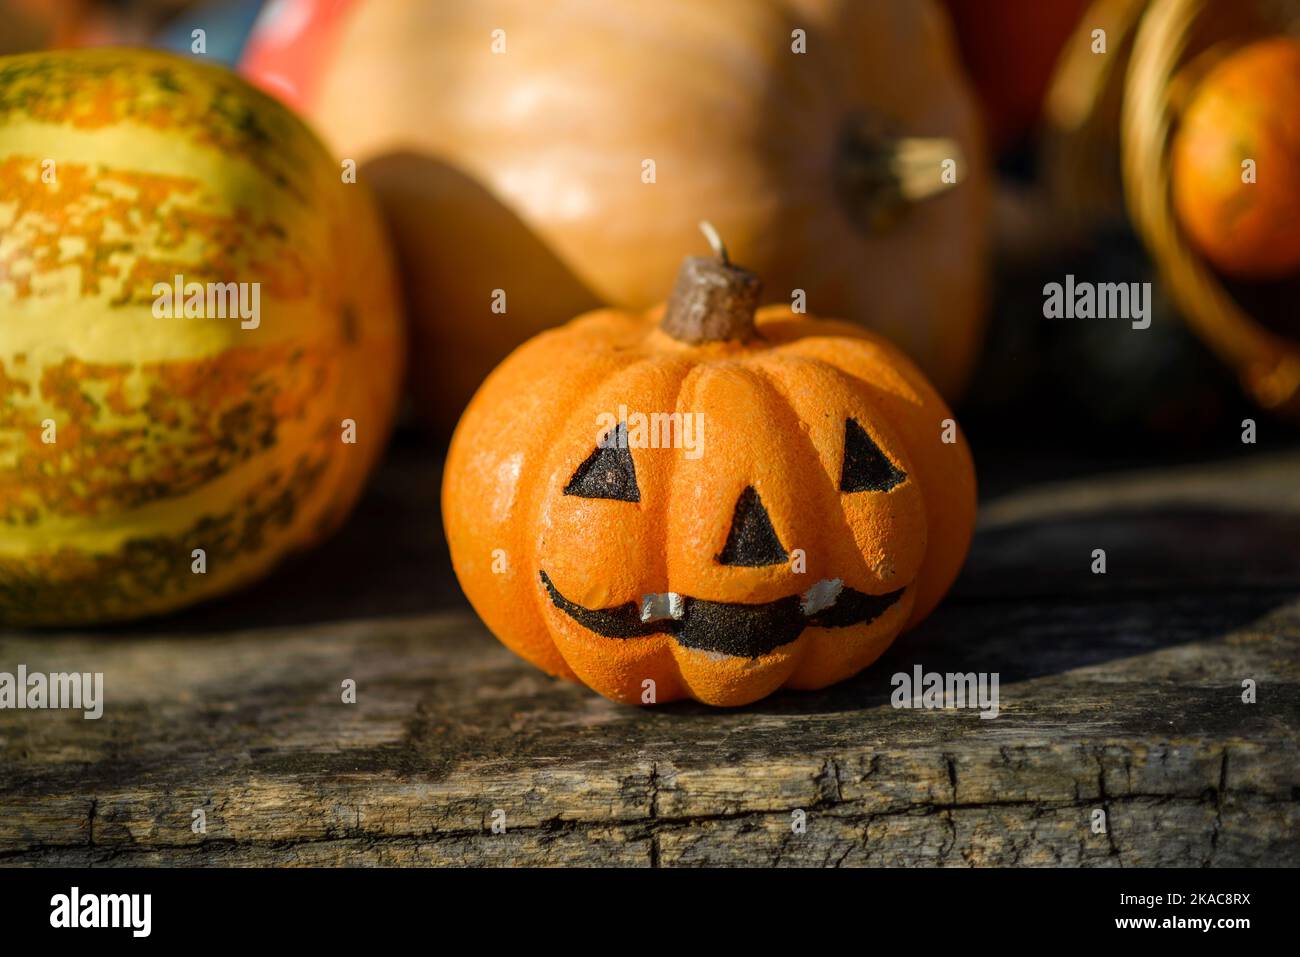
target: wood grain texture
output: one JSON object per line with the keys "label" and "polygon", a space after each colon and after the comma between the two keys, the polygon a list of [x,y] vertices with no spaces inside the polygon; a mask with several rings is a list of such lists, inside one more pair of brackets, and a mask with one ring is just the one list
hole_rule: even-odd
{"label": "wood grain texture", "polygon": [[[339,538],[245,595],[174,618],[98,633],[0,633],[0,670],[103,671],[107,702],[98,722],[72,712],[0,711],[0,864],[358,865],[507,864],[700,865],[1300,865],[1300,454],[1259,455],[1230,462],[1020,486],[1004,481],[983,506],[975,547],[963,578],[937,613],[864,675],[821,693],[786,693],[734,712],[683,703],[649,711],[620,706],[534,671],[492,639],[456,596],[434,508],[437,466],[427,454],[399,445],[355,519]],[[1001,717],[982,721],[976,711],[894,710],[889,676],[918,664],[935,671],[997,671],[1001,677]],[[1092,548],[1107,549],[1108,574],[1090,574]],[[356,679],[358,703],[342,704],[340,683]],[[1244,678],[1258,683],[1258,703],[1241,703]],[[1107,833],[1091,832],[1093,810],[1106,811]],[[193,810],[206,812],[207,833],[191,831]],[[490,831],[494,809],[505,811],[505,834]],[[791,829],[793,811],[806,812],[805,833]]]}

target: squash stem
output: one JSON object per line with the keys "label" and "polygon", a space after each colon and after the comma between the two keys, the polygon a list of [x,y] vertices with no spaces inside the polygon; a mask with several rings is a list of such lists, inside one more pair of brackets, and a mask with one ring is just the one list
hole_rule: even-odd
{"label": "squash stem", "polygon": [[857,124],[844,135],[835,174],[836,184],[846,208],[862,228],[871,233],[880,233],[895,226],[912,206],[943,193],[958,185],[964,176],[965,164],[960,144],[951,138],[890,137]]}

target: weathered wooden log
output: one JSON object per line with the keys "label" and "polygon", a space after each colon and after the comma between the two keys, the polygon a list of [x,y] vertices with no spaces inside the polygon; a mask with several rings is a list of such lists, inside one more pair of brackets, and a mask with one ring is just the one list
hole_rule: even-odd
{"label": "weathered wooden log", "polygon": [[[0,865],[549,864],[1298,865],[1300,854],[1300,454],[1011,490],[988,500],[967,572],[941,610],[860,677],[820,693],[786,693],[733,712],[682,704],[640,711],[539,674],[496,643],[458,599],[437,530],[435,463],[401,448],[342,537],[249,593],[178,617],[103,633],[0,633],[0,669],[104,672],[104,717],[91,721],[72,711],[0,711]],[[1000,717],[983,721],[976,710],[902,710],[891,707],[891,675],[921,663],[927,670],[1000,673]],[[1091,573],[1092,549],[1107,548],[1107,574]],[[1257,703],[1242,703],[1244,680],[1256,682]],[[342,702],[345,679],[356,681],[356,704]],[[1105,832],[1094,830],[1095,811],[1105,811]]]}

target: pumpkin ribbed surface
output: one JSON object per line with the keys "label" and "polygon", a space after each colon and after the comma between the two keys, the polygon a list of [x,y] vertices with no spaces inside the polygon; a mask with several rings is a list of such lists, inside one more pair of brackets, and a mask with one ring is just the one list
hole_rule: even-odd
{"label": "pumpkin ribbed surface", "polygon": [[[850,676],[875,660],[904,628],[926,616],[954,580],[969,545],[975,510],[974,473],[968,449],[933,387],[894,345],[853,324],[798,317],[782,306],[760,308],[754,333],[744,340],[685,344],[658,327],[659,311],[640,315],[608,310],[591,313],[522,346],[489,378],[470,405],[453,438],[443,485],[443,515],[456,574],[478,613],[504,643],[547,672],[578,680],[616,700],[642,703],[650,680],[656,703],[687,697],[719,705],[746,704],[780,687],[819,688]],[[699,417],[698,455],[688,445],[635,439],[636,416],[657,413]],[[651,611],[674,616],[648,622],[640,615],[649,595]]]}

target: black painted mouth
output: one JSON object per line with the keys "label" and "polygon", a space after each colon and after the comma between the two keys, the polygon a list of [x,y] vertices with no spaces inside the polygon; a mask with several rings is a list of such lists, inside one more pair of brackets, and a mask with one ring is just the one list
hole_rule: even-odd
{"label": "black painted mouth", "polygon": [[568,600],[557,589],[545,571],[540,571],[540,579],[556,608],[593,633],[610,638],[633,638],[668,633],[685,647],[743,657],[756,658],[797,639],[805,627],[846,627],[874,620],[895,604],[904,593],[905,588],[882,595],[869,595],[843,585],[833,604],[811,615],[804,614],[801,596],[796,594],[760,604],[747,604],[710,601],[683,596],[681,617],[642,621],[640,607],[634,602],[599,610],[589,609]]}

